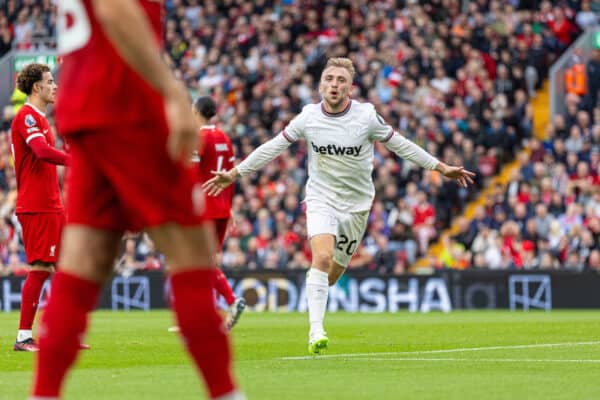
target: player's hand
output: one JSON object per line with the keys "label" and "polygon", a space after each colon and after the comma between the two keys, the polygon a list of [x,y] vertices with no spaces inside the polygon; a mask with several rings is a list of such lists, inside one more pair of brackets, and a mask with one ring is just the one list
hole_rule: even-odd
{"label": "player's hand", "polygon": [[202,187],[206,194],[210,196],[216,196],[220,194],[226,187],[233,183],[237,174],[237,168],[233,168],[228,171],[211,171],[211,173],[215,175],[214,177],[204,183]]}
{"label": "player's hand", "polygon": [[440,172],[445,176],[456,181],[459,185],[465,188],[474,183],[473,178],[476,174],[467,170],[462,166],[451,166],[440,162],[436,168]]}
{"label": "player's hand", "polygon": [[193,152],[197,150],[198,132],[189,104],[190,102],[188,95],[184,87],[179,83],[174,83],[172,89],[165,94],[165,109],[169,132],[167,143],[167,150],[170,157],[173,161],[180,161],[186,164],[190,162]]}

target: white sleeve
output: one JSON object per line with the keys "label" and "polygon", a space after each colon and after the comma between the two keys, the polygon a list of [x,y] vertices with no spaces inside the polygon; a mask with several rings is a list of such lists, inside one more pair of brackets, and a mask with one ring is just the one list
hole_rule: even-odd
{"label": "white sleeve", "polygon": [[393,134],[394,130],[376,111],[373,105],[369,104],[370,107],[367,112],[369,135],[370,141],[377,141],[384,142],[389,140]]}
{"label": "white sleeve", "polygon": [[285,130],[275,137],[257,148],[236,167],[240,175],[243,176],[256,171],[260,169],[269,162],[276,158],[280,154],[291,145],[291,141],[285,137]]}
{"label": "white sleeve", "polygon": [[292,119],[282,132],[283,136],[291,143],[292,143],[304,137],[304,132],[307,120],[310,113],[309,108],[312,105],[308,105],[303,108],[302,112]]}
{"label": "white sleeve", "polygon": [[431,155],[419,146],[407,139],[397,132],[394,132],[387,141],[382,141],[387,149],[395,153],[402,158],[413,162],[423,168],[430,170],[434,170],[439,162],[436,158]]}

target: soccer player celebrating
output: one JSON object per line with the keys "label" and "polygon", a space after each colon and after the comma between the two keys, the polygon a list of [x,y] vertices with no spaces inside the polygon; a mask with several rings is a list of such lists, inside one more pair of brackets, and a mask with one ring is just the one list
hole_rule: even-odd
{"label": "soccer player celebrating", "polygon": [[464,187],[471,183],[474,174],[461,167],[451,166],[439,161],[424,150],[399,134],[377,114],[373,105],[352,100],[349,96],[355,72],[352,62],[346,58],[330,58],[327,63],[320,78],[319,90],[323,99],[320,103],[306,105],[303,109],[280,134],[258,148],[236,167],[227,171],[215,172],[215,176],[203,185],[208,195],[217,195],[235,180],[238,175],[243,176],[258,170],[276,157],[294,142],[302,138],[309,143],[308,172],[309,177],[306,188],[307,233],[309,237],[312,255],[312,264],[307,274],[306,285],[310,326],[308,350],[310,354],[319,354],[327,349],[329,341],[323,326],[323,322],[328,298],[328,287],[334,284],[343,273],[362,239],[367,225],[369,212],[375,193],[371,175],[374,155],[374,142],[379,141],[402,158],[412,161],[424,168],[438,171],[447,177],[455,180]]}
{"label": "soccer player celebrating", "polygon": [[86,331],[88,315],[95,306],[102,285],[111,275],[123,232],[146,230],[169,264],[175,313],[186,348],[202,376],[212,399],[234,400],[245,398],[236,388],[232,373],[232,358],[226,329],[215,305],[213,291],[215,241],[213,231],[204,227],[202,218],[204,194],[188,164],[197,143],[197,129],[190,109],[187,91],[175,78],[161,57],[162,23],[162,0],[63,0],[58,2],[58,49],[63,58],[56,108],[57,128],[67,139],[71,159],[68,174],[66,225],[63,234],[59,266],[40,329],[39,348],[32,399],[58,399],[66,374],[76,360],[79,339]]}
{"label": "soccer player celebrating", "polygon": [[19,74],[17,80],[17,87],[28,96],[28,100],[16,115],[11,125],[11,137],[17,185],[16,215],[22,228],[22,233],[27,261],[31,266],[23,286],[19,329],[14,347],[14,351],[37,351],[38,347],[32,337],[32,328],[43,284],[53,270],[58,257],[61,231],[64,224],[64,209],[59,189],[56,165],[66,165],[68,158],[67,154],[55,148],[54,138],[45,115],[47,106],[54,103],[57,89],[50,69],[47,65],[33,63],[26,66]]}

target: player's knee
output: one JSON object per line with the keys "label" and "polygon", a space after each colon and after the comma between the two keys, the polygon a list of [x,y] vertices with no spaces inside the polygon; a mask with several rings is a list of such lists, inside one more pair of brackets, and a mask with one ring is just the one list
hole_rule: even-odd
{"label": "player's knee", "polygon": [[36,260],[31,263],[31,270],[52,271],[54,267],[55,263],[46,262],[38,260]]}
{"label": "player's knee", "polygon": [[63,233],[63,245],[61,248],[59,259],[59,268],[64,271],[94,282],[103,283],[109,278],[112,273],[116,256],[121,238],[121,234],[117,232],[100,231],[92,228],[67,226]]}
{"label": "player's knee", "polygon": [[61,254],[59,269],[67,273],[75,275],[86,280],[96,282],[103,285],[110,277],[114,268],[115,258],[110,258],[102,256],[92,256],[91,253],[87,255],[79,255],[71,253],[66,253],[64,257]]}
{"label": "player's knee", "polygon": [[320,251],[313,254],[313,265],[324,271],[327,271],[331,262],[333,256],[332,252],[324,251]]}
{"label": "player's knee", "polygon": [[157,246],[165,255],[170,268],[174,271],[194,265],[208,265],[214,263],[215,243],[214,232],[202,226],[186,228],[169,224],[147,230],[150,236]]}

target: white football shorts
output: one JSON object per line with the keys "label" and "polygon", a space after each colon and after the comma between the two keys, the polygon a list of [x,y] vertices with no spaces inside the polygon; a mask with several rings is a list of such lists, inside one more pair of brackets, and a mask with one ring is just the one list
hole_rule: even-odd
{"label": "white football shorts", "polygon": [[313,201],[306,201],[307,233],[309,239],[314,236],[320,234],[330,234],[335,236],[336,240],[333,259],[337,263],[341,266],[347,267],[352,257],[363,238],[368,222],[369,211],[351,212],[342,212],[326,204]]}

